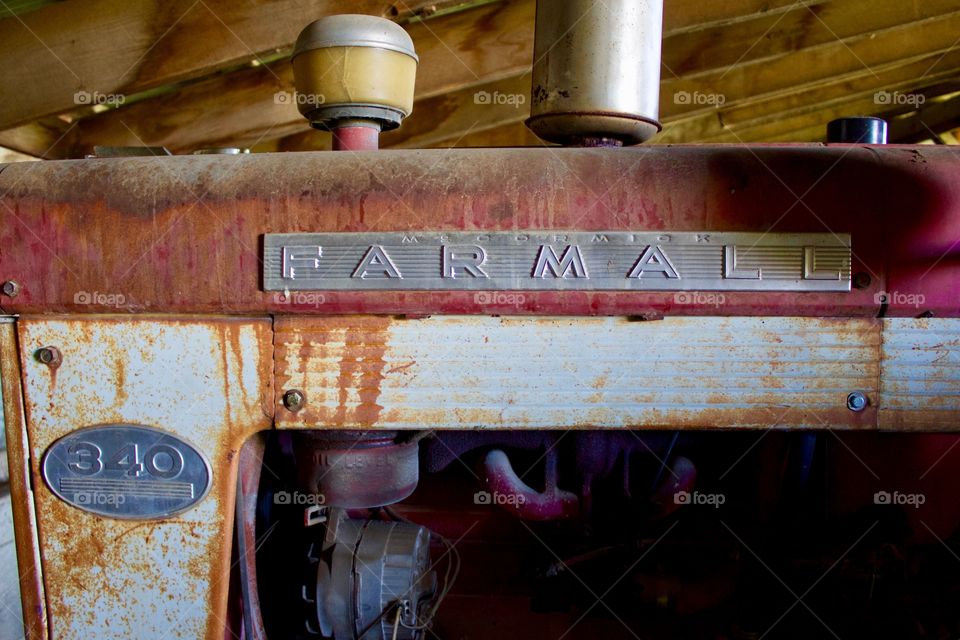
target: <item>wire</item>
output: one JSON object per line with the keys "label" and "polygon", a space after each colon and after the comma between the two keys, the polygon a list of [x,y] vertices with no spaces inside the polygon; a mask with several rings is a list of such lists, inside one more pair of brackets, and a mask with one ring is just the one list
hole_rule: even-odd
{"label": "wire", "polygon": [[[459,574],[461,565],[460,556],[455,546],[446,538],[431,531],[430,535],[438,539],[446,548],[450,559],[447,564],[442,588],[430,607],[422,617],[420,624],[406,625],[402,619],[403,599],[416,585],[410,587],[393,602],[383,609],[377,617],[361,631],[358,637],[362,638],[388,615],[394,606],[397,610],[397,616],[396,621],[404,628],[417,631],[424,630],[431,626],[441,604],[452,588]],[[381,510],[395,521],[403,522],[415,526],[423,526],[413,522],[397,513],[385,505]],[[395,639],[399,628],[395,622],[393,634]]]}
{"label": "wire", "polygon": [[405,628],[413,630],[424,630],[431,626],[440,606],[451,590],[459,574],[461,563],[459,552],[453,544],[446,538],[437,534],[434,534],[447,549],[447,553],[450,559],[447,564],[447,568],[445,573],[443,586],[430,607],[422,617],[422,622],[415,625],[407,625],[401,621],[401,623]]}
{"label": "wire", "polygon": [[394,620],[393,627],[392,640],[397,640],[398,636],[398,632],[400,627],[400,623],[402,611],[402,606],[397,606],[396,616]]}
{"label": "wire", "polygon": [[402,606],[399,600],[390,604],[382,610],[380,614],[372,621],[358,634],[357,638],[364,638],[368,632],[374,628],[377,624],[381,622],[387,614],[391,611],[392,607],[396,607],[398,611],[402,610]]}
{"label": "wire", "polygon": [[[430,627],[443,601],[450,592],[459,574],[461,566],[461,560],[459,552],[449,539],[431,531],[431,535],[440,541],[446,549],[445,555],[449,557],[444,575],[443,584],[432,604],[423,615],[419,624],[407,625],[401,620],[400,624],[409,630],[424,630]],[[384,506],[383,511],[394,520],[417,526],[421,526],[397,513],[389,506]]]}

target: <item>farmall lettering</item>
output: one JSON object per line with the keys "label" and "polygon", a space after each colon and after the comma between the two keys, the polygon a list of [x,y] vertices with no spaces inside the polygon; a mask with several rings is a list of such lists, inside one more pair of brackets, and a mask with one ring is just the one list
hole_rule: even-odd
{"label": "farmall lettering", "polygon": [[379,290],[397,289],[452,290],[724,290],[849,291],[851,250],[849,236],[826,234],[572,232],[568,233],[503,232],[479,234],[434,232],[420,233],[268,234],[265,239],[264,278],[266,290]]}

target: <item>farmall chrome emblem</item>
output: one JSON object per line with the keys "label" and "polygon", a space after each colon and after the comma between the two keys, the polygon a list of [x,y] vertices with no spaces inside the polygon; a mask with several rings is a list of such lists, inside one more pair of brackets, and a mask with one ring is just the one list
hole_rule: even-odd
{"label": "farmall chrome emblem", "polygon": [[210,488],[211,476],[209,464],[203,455],[187,443],[172,435],[153,428],[131,425],[108,425],[77,430],[59,439],[49,447],[43,459],[43,476],[50,489],[59,497],[77,508],[100,515],[123,519],[154,519],[166,517],[186,510],[203,498]]}
{"label": "farmall chrome emblem", "polygon": [[266,291],[362,290],[467,290],[748,291],[850,291],[851,237],[845,234],[703,233],[681,232],[573,232],[513,231],[509,232],[428,232],[267,234],[264,243],[264,285]]}

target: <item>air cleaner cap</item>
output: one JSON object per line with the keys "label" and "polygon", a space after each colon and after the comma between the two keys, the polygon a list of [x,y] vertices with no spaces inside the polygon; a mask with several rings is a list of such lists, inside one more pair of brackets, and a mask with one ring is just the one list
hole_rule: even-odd
{"label": "air cleaner cap", "polygon": [[373,16],[346,14],[326,17],[311,23],[299,35],[292,58],[299,110],[317,128],[330,129],[345,121],[368,121],[386,129],[395,128],[412,111],[416,71],[418,63],[412,40],[403,28],[389,20]]}
{"label": "air cleaner cap", "polygon": [[344,14],[326,17],[315,21],[301,31],[295,45],[293,57],[308,50],[336,47],[367,47],[387,49],[408,55],[418,62],[412,39],[404,29],[390,20],[368,15]]}

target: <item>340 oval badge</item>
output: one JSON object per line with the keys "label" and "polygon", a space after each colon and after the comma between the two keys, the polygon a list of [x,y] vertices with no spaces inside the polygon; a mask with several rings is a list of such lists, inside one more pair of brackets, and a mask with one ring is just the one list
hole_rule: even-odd
{"label": "340 oval badge", "polygon": [[57,496],[76,507],[96,514],[123,519],[153,519],[166,517],[186,510],[203,498],[211,486],[211,473],[209,464],[201,452],[179,438],[154,428],[132,425],[107,425],[82,429],[64,436],[49,447],[43,459],[43,476],[48,486]]}

